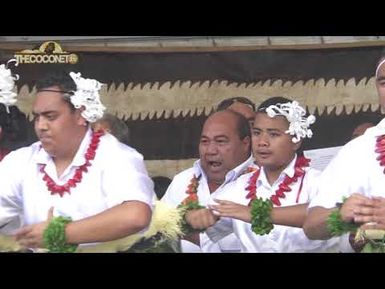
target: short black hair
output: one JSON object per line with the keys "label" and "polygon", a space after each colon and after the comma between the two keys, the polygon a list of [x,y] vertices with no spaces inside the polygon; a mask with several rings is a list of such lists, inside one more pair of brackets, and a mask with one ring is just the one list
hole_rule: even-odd
{"label": "short black hair", "polygon": [[220,111],[225,110],[233,104],[237,102],[247,105],[254,111],[255,111],[255,105],[251,100],[246,97],[238,96],[240,97],[233,97],[222,100],[218,105],[216,111]]}
{"label": "short black hair", "polygon": [[289,99],[281,96],[274,96],[276,97],[272,97],[262,102],[258,107],[257,112],[266,112],[266,110],[269,106],[274,105],[286,103],[291,102],[293,101]]}
{"label": "short black hair", "polygon": [[76,84],[72,78],[70,77],[69,73],[61,70],[62,71],[58,71],[52,72],[46,75],[42,78],[37,81],[36,84],[36,88],[37,92],[43,91],[48,88],[54,86],[58,86],[63,93],[64,95],[64,100],[70,105],[71,109],[71,110],[75,110],[75,108],[71,102],[70,97],[77,88]]}

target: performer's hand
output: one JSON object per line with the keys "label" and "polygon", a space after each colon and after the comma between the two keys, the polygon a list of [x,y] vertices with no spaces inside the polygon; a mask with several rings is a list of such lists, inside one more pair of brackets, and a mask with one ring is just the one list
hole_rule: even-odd
{"label": "performer's hand", "polygon": [[370,217],[370,218],[365,219],[367,224],[362,225],[362,229],[378,229],[385,230],[385,198],[381,197],[373,197],[372,199],[374,203],[373,208],[373,213]]}
{"label": "performer's hand", "polygon": [[349,222],[364,223],[372,221],[373,209],[374,202],[373,200],[358,193],[354,193],[345,201],[340,211],[343,222]]}
{"label": "performer's hand", "polygon": [[44,231],[50,222],[53,217],[53,207],[51,207],[48,212],[47,219],[46,221],[39,223],[22,227],[22,228],[16,231],[15,236],[16,240],[20,243],[21,246],[29,248],[42,248],[43,246],[43,235]]}
{"label": "performer's hand", "polygon": [[215,214],[221,217],[228,217],[237,219],[241,220],[245,222],[251,222],[251,207],[243,205],[229,201],[224,200],[214,199],[214,201],[219,204],[217,205],[210,205],[210,208],[214,210],[214,214]]}
{"label": "performer's hand", "polygon": [[215,224],[219,217],[214,215],[211,210],[204,208],[205,209],[190,210],[186,213],[185,218],[186,222],[193,228],[199,230],[205,229]]}

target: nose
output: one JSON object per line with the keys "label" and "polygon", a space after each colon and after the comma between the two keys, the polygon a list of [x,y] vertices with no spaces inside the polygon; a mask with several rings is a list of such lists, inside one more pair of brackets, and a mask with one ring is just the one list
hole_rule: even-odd
{"label": "nose", "polygon": [[46,121],[44,117],[37,117],[35,120],[35,129],[39,131],[44,131],[48,129],[48,122]]}
{"label": "nose", "polygon": [[216,143],[212,141],[208,143],[207,148],[207,153],[210,154],[214,154],[218,153],[218,148],[216,144],[214,144]]}
{"label": "nose", "polygon": [[269,139],[267,135],[268,134],[260,134],[257,139],[257,143],[258,147],[267,147],[269,144]]}

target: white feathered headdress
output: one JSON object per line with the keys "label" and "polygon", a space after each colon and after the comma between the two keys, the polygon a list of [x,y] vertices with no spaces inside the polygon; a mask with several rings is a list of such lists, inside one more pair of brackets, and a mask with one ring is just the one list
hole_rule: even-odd
{"label": "white feathered headdress", "polygon": [[6,65],[2,64],[1,66],[0,64],[0,103],[3,103],[6,107],[8,114],[9,112],[9,106],[15,105],[17,101],[16,97],[17,95],[18,94],[13,91],[15,85],[15,81],[19,79],[19,75],[12,75],[11,71],[8,67],[8,64],[12,62],[16,62],[15,66],[19,65],[15,59],[12,59],[8,61]]}
{"label": "white feathered headdress", "polygon": [[272,118],[279,115],[285,116],[289,123],[289,129],[285,133],[296,136],[291,139],[295,143],[299,142],[301,138],[311,138],[313,134],[309,126],[314,123],[316,119],[314,115],[309,115],[307,118],[305,117],[306,113],[305,109],[301,107],[297,101],[290,102],[284,103],[279,103],[276,105],[270,105],[266,110],[267,115]]}
{"label": "white feathered headdress", "polygon": [[85,109],[82,113],[82,116],[88,121],[92,123],[103,117],[105,106],[101,103],[99,93],[100,88],[103,84],[98,81],[94,79],[86,79],[81,77],[81,73],[70,72],[69,74],[76,84],[77,88],[73,95],[71,95],[70,99],[75,108],[78,109],[84,105]]}

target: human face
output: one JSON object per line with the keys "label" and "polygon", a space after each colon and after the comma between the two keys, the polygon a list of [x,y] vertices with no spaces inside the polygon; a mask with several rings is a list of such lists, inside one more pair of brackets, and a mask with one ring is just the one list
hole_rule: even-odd
{"label": "human face", "polygon": [[295,155],[296,150],[300,147],[300,143],[294,144],[291,139],[294,137],[284,132],[288,129],[289,124],[285,117],[281,116],[277,116],[271,119],[266,113],[259,112],[256,115],[252,130],[252,146],[253,154],[257,164],[264,167],[266,171],[278,171],[280,172],[285,169],[287,165],[291,162]]}
{"label": "human face", "polygon": [[236,117],[230,112],[226,111],[222,111],[214,114],[207,119],[203,127],[200,140],[199,151],[202,169],[205,171],[209,182],[215,182],[219,184],[223,182],[227,173],[228,172],[247,160],[250,155],[250,138],[246,137],[242,140],[240,139],[236,124]]}
{"label": "human face", "polygon": [[385,63],[383,63],[378,70],[378,72],[376,78],[376,86],[379,98],[379,103],[382,109],[385,110]]}
{"label": "human face", "polygon": [[[34,125],[35,131],[45,151],[53,157],[59,157],[77,150],[77,147],[80,142],[78,136],[82,135],[79,131],[84,130],[86,123],[84,119],[80,116],[80,110],[71,111],[69,104],[65,101],[62,92],[42,91],[37,93],[37,95],[33,107]],[[61,90],[58,86],[54,86],[46,89],[61,91]]]}
{"label": "human face", "polygon": [[250,127],[252,127],[254,120],[255,116],[255,112],[253,110],[250,106],[240,102],[235,102],[230,106],[227,108],[241,114],[249,121],[250,125]]}

